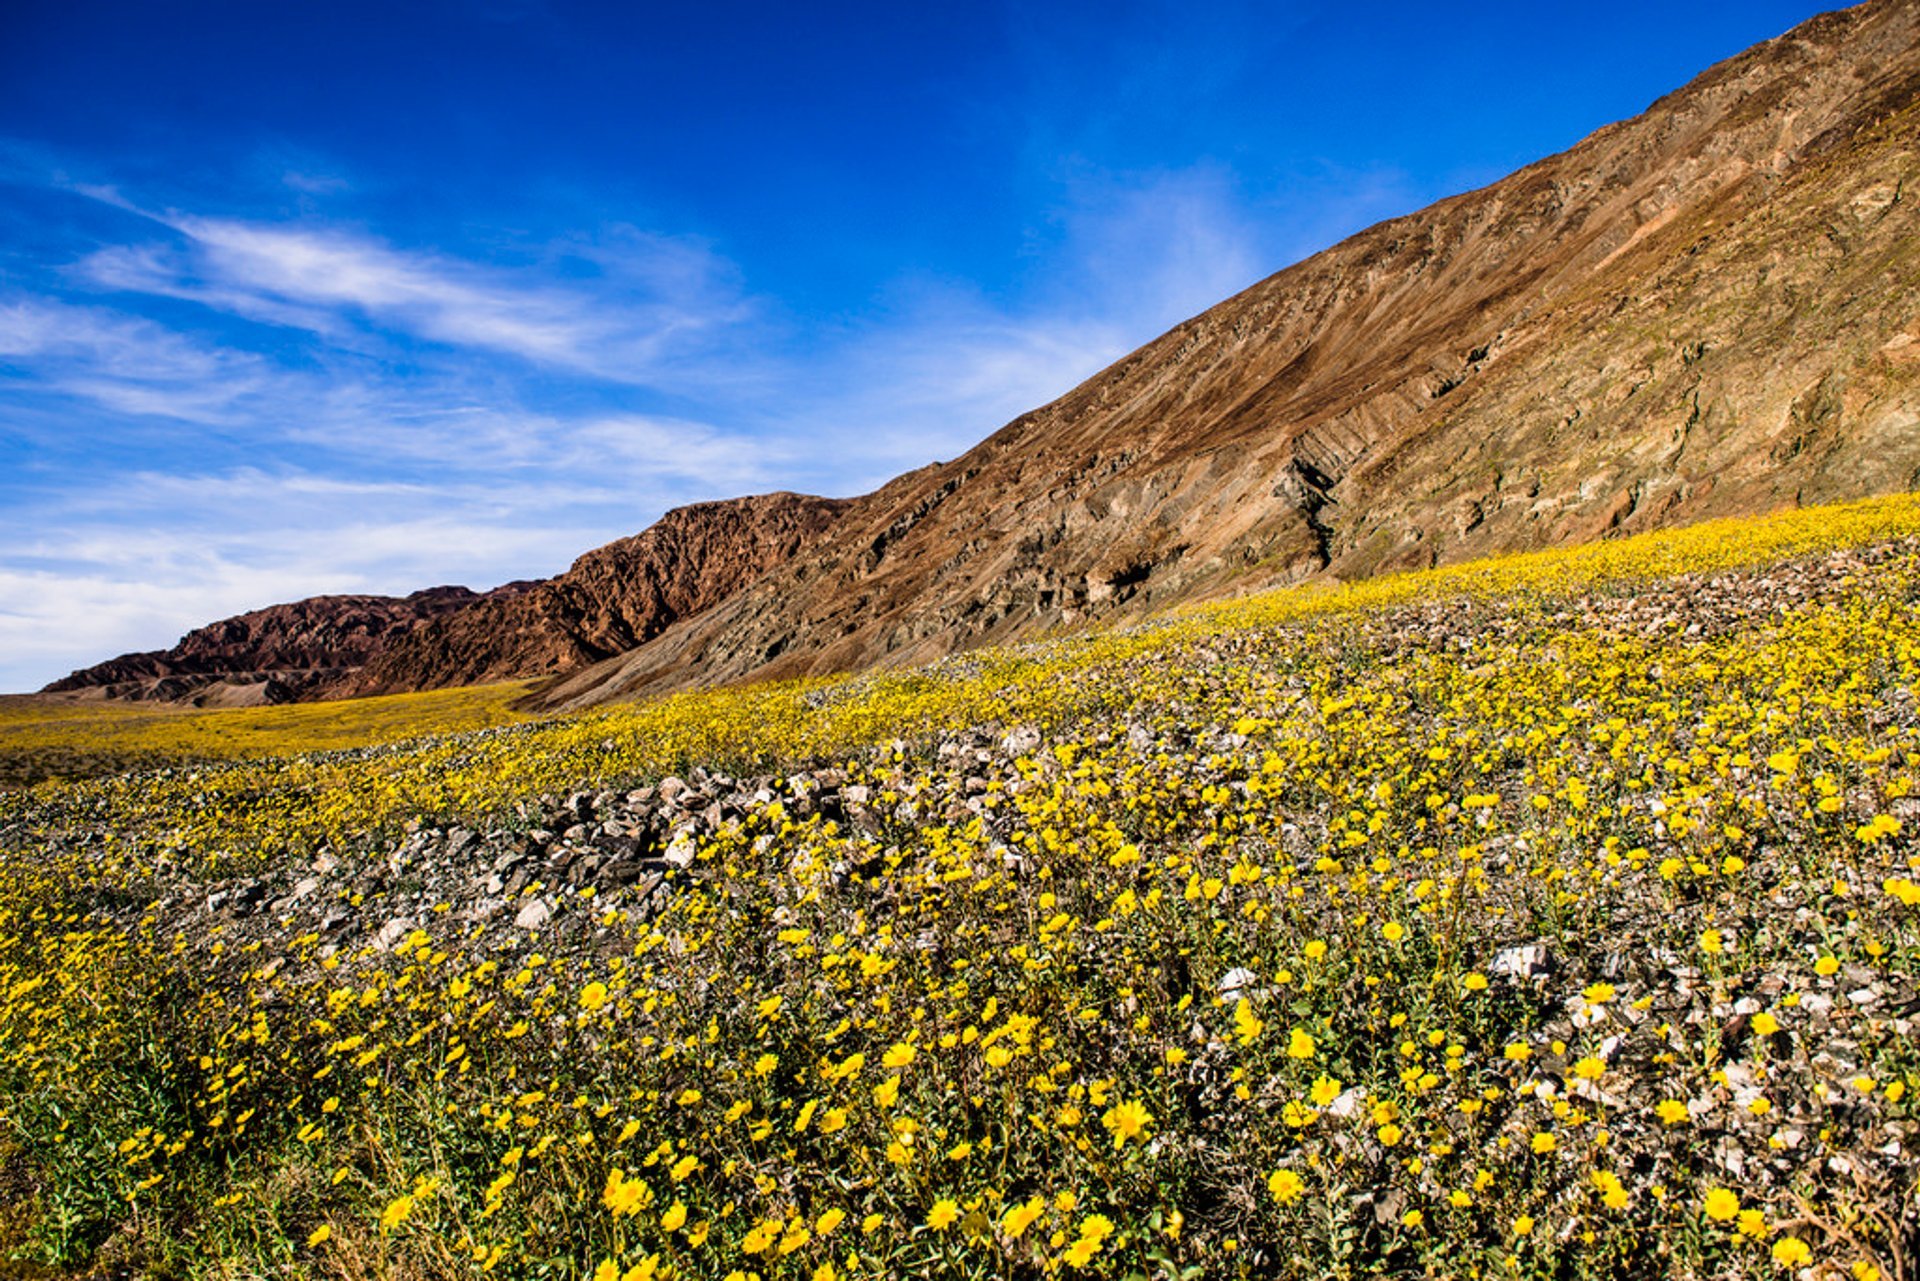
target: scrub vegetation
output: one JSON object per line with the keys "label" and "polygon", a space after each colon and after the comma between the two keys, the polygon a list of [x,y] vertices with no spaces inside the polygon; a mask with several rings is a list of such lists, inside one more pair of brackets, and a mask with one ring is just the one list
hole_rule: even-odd
{"label": "scrub vegetation", "polygon": [[[832,680],[727,689],[510,726],[504,690],[307,707],[228,751],[265,712],[156,716],[114,742],[183,765],[0,793],[0,1223],[0,1245],[39,1267],[188,1276],[876,1277],[1555,1276],[1915,1276],[1920,1235],[1916,1193],[1920,778],[1920,501],[1905,496],[1229,602],[1119,630]],[[30,732],[86,744],[118,731],[105,717]]]}

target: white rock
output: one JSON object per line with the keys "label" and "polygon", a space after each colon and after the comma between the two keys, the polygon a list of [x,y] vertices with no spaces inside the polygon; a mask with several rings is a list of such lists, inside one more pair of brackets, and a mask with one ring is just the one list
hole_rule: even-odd
{"label": "white rock", "polygon": [[1017,756],[1025,755],[1038,748],[1041,742],[1041,736],[1038,730],[1031,726],[1021,726],[1006,735],[1003,739],[1001,745],[1003,751],[1010,755]]}
{"label": "white rock", "polygon": [[1228,971],[1220,980],[1219,989],[1222,999],[1230,1002],[1238,999],[1259,980],[1255,972],[1244,967],[1237,967]]}
{"label": "white rock", "polygon": [[385,923],[376,934],[374,941],[376,947],[383,951],[388,951],[411,934],[417,927],[416,921],[408,917],[396,917]]}
{"label": "white rock", "polygon": [[553,916],[553,907],[545,898],[535,898],[522,907],[515,917],[515,927],[522,930],[537,930],[546,924]]}
{"label": "white rock", "polygon": [[1529,944],[1506,949],[1497,954],[1490,968],[1494,974],[1522,981],[1548,978],[1554,968],[1554,959],[1545,944]]}
{"label": "white rock", "polygon": [[1365,1088],[1356,1086],[1348,1089],[1340,1094],[1326,1108],[1327,1115],[1343,1119],[1350,1118],[1358,1114],[1365,1097]]}
{"label": "white rock", "polygon": [[666,863],[676,868],[685,869],[692,865],[697,855],[697,843],[692,830],[683,829],[675,834],[662,856]]}

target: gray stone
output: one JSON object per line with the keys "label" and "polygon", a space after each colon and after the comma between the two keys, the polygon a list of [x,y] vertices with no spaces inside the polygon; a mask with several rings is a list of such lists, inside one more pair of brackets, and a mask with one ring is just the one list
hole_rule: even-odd
{"label": "gray stone", "polygon": [[1557,962],[1545,944],[1535,943],[1505,949],[1496,955],[1490,968],[1495,975],[1523,982],[1539,982],[1550,978],[1557,969]]}
{"label": "gray stone", "polygon": [[672,867],[683,869],[691,867],[697,856],[697,842],[693,829],[683,828],[676,832],[662,855],[664,861]]}
{"label": "gray stone", "polygon": [[1022,756],[1031,753],[1040,746],[1042,739],[1039,730],[1032,726],[1019,726],[1007,734],[1001,741],[1001,749],[1009,755]]}
{"label": "gray stone", "polygon": [[375,936],[374,945],[382,951],[390,951],[419,927],[412,917],[400,916],[391,919],[381,927]]}
{"label": "gray stone", "polygon": [[1219,991],[1223,1000],[1230,1002],[1237,1001],[1241,996],[1250,994],[1250,989],[1259,981],[1256,972],[1244,967],[1237,967],[1228,971],[1220,980]]}

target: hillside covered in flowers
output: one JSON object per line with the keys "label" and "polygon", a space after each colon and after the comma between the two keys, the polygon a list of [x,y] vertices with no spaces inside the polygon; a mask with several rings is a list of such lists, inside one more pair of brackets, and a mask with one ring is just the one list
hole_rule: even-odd
{"label": "hillside covered in flowers", "polygon": [[0,792],[0,1256],[29,1275],[658,1278],[1544,1276],[1912,1277],[1920,1270],[1919,1091],[1920,805],[1920,499],[1901,497],[1209,605],[1132,628],[956,656],[919,670],[712,691],[598,712],[302,755],[187,761],[153,728],[156,770]]}

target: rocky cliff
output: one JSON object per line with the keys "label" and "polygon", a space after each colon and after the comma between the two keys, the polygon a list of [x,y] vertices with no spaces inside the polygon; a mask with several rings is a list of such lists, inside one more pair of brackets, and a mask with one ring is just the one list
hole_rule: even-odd
{"label": "rocky cliff", "polygon": [[[437,617],[483,599],[463,586],[429,588],[402,598],[372,595],[327,595],[276,605],[216,622],[188,633],[172,649],[129,654],[77,671],[41,691],[141,701],[187,702],[199,706],[230,706],[288,702],[311,696],[367,661],[380,647]],[[510,596],[518,584],[500,590]]]}
{"label": "rocky cliff", "polygon": [[1125,617],[1178,600],[1317,575],[1356,576],[1792,504],[1913,488],[1920,479],[1920,227],[1916,221],[1920,9],[1908,0],[1880,0],[1819,18],[1711,69],[1645,112],[1490,186],[1371,228],[1195,317],[955,460],[904,476],[847,507],[818,545],[720,604],[546,690],[542,705],[564,708],[709,682],[914,662],[1095,617]]}
{"label": "rocky cliff", "polygon": [[482,601],[437,619],[382,648],[363,669],[330,688],[333,695],[397,692],[571,671],[644,644],[682,618],[712,607],[761,575],[810,548],[848,505],[843,501],[786,493],[691,505],[670,511],[647,530],[582,555],[564,575],[532,585],[528,591]]}
{"label": "rocky cliff", "polygon": [[321,596],[245,614],[195,630],[170,650],[127,655],[72,674],[42,692],[226,706],[391,693],[569,672],[641,645],[681,618],[706,609],[812,545],[849,504],[842,500],[778,493],[676,508],[644,531],[588,552],[553,580],[512,583],[481,596],[461,586],[434,588],[407,597]]}

